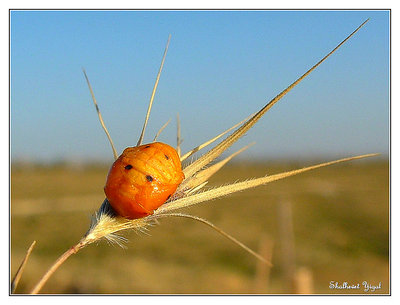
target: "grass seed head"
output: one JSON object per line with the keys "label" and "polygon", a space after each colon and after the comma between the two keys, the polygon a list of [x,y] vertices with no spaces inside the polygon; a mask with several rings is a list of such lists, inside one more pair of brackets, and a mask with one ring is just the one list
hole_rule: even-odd
{"label": "grass seed head", "polygon": [[[209,178],[213,175],[224,165],[236,155],[248,147],[244,148],[225,159],[210,166],[211,163],[240,138],[274,105],[338,49],[360,29],[369,20],[366,20],[323,58],[252,116],[230,128],[226,131],[189,151],[181,156],[181,145],[180,124],[178,118],[177,145],[177,151],[181,162],[212,143],[233,129],[238,128],[213,148],[188,165],[183,169],[184,179],[170,199],[151,214],[145,217],[134,219],[127,219],[116,214],[106,198],[92,218],[90,227],[79,243],[64,253],[46,273],[32,291],[32,293],[38,293],[50,276],[68,257],[87,245],[105,238],[109,243],[124,246],[126,239],[118,234],[122,231],[132,229],[138,232],[145,232],[149,226],[157,222],[158,218],[169,217],[183,217],[198,221],[209,226],[238,245],[257,258],[270,265],[269,262],[234,238],[206,220],[195,216],[174,212],[178,210],[203,202],[219,198],[237,192],[263,185],[311,170],[342,162],[374,156],[377,154],[361,155],[323,163],[274,175],[251,179],[218,187],[208,190],[204,190]],[[141,145],[144,135],[159,80],[170,41],[169,37],[150,100],[142,131],[137,146]],[[110,142],[116,160],[118,157],[109,133],[104,123],[91,86],[85,71],[83,71],[101,124]]]}
{"label": "grass seed head", "polygon": [[[318,168],[342,162],[369,157],[377,154],[371,154],[351,157],[315,165],[274,175],[251,179],[222,186],[207,190],[203,190],[210,177],[216,173],[219,169],[240,152],[248,148],[247,146],[225,159],[210,166],[209,165],[234,143],[244,135],[267,111],[337,50],[361,28],[369,20],[366,20],[331,51],[284,90],[275,97],[260,110],[246,119],[206,142],[196,147],[180,157],[181,143],[179,116],[178,117],[177,147],[181,162],[201,150],[232,130],[236,130],[213,148],[193,162],[188,164],[183,170],[185,177],[176,191],[166,203],[153,212],[154,214],[138,219],[128,219],[118,216],[112,209],[107,198],[93,218],[90,228],[83,239],[88,244],[104,237],[110,241],[120,244],[122,239],[116,233],[127,229],[144,230],[148,227],[150,223],[158,218],[177,214],[171,214],[172,211],[184,208],[203,202],[219,198],[237,192],[252,188]],[[151,97],[145,121],[138,145],[142,143],[146,126],[149,118],[150,112],[170,41],[169,37]],[[100,120],[105,131],[109,135],[104,125],[92,90],[91,91],[92,97],[95,103]],[[85,73],[88,84],[89,82]]]}

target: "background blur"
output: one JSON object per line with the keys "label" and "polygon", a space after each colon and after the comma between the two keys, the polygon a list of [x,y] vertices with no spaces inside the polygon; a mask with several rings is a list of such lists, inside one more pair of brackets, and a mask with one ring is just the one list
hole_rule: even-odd
{"label": "background blur", "polygon": [[[13,159],[48,162],[53,160],[82,161],[95,160],[112,161],[112,154],[99,124],[82,71],[84,66],[90,79],[105,121],[119,151],[137,141],[168,35],[173,35],[157,93],[146,139],[151,140],[158,129],[170,118],[174,119],[179,111],[182,123],[184,146],[187,150],[241,120],[260,108],[325,55],[367,18],[371,18],[367,25],[341,49],[271,110],[267,117],[256,126],[242,143],[257,142],[256,149],[249,150],[243,158],[304,158],[373,152],[388,153],[389,133],[389,13],[385,11],[137,11],[12,11],[11,16],[11,150]],[[168,143],[175,143],[175,127],[173,122],[160,139]]]}
{"label": "background blur", "polygon": [[26,293],[59,255],[78,241],[88,228],[91,215],[102,202],[104,181],[112,158],[111,149],[99,124],[81,69],[85,68],[91,81],[104,119],[119,152],[137,141],[168,34],[173,35],[145,139],[150,142],[157,131],[169,118],[173,119],[159,140],[174,145],[176,141],[176,113],[181,119],[184,152],[231,126],[256,111],[319,60],[367,18],[372,18],[363,29],[272,109],[230,152],[251,142],[257,143],[209,181],[211,186],[279,172],[350,155],[378,152],[380,157],[325,168],[191,208],[190,213],[204,217],[273,261],[274,268],[266,268],[245,252],[205,226],[184,219],[166,219],[150,230],[150,236],[128,232],[128,249],[113,247],[104,242],[89,247],[67,261],[47,284],[43,292],[62,293],[364,293],[363,289],[347,291],[329,289],[330,282],[383,284],[376,294],[389,292],[389,22],[389,11],[11,11],[11,27],[11,277],[15,273],[30,243],[38,240],[17,292]]}

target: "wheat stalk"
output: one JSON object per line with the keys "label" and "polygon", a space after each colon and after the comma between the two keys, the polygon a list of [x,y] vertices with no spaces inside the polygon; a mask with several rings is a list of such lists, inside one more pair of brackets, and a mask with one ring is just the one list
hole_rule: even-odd
{"label": "wheat stalk", "polygon": [[[368,21],[367,19],[330,52],[260,110],[249,118],[181,156],[182,160],[205,147],[236,127],[241,126],[224,140],[191,164],[184,168],[185,179],[171,198],[151,215],[143,218],[130,220],[116,215],[112,209],[107,199],[105,199],[99,210],[94,215],[89,229],[80,241],[74,246],[70,248],[61,256],[55,262],[30,292],[34,294],[39,293],[48,279],[66,259],[88,245],[103,238],[122,246],[125,240],[116,233],[130,229],[141,231],[145,230],[158,219],[164,217],[183,217],[198,221],[209,226],[241,247],[261,261],[272,264],[261,256],[243,244],[208,221],[196,216],[173,212],[176,210],[184,208],[203,202],[219,198],[237,192],[252,188],[295,175],[319,168],[343,162],[375,156],[377,154],[367,154],[345,158],[273,175],[246,180],[204,191],[201,189],[206,185],[209,178],[231,159],[243,150],[248,148],[247,146],[223,160],[207,168],[207,166],[242,136],[275,104],[338,49],[360,29]],[[143,139],[151,108],[169,44],[169,37],[151,97],[143,128],[138,142],[139,146]],[[108,132],[104,124],[88,79],[85,72],[86,79],[103,128],[108,136],[115,156],[115,150]],[[180,124],[178,119],[177,149],[180,155],[180,145],[182,141],[180,135]]]}
{"label": "wheat stalk", "polygon": [[14,293],[21,277],[27,262],[32,251],[36,243],[36,241],[33,241],[31,245],[28,249],[26,254],[17,271],[11,283],[11,293]]}

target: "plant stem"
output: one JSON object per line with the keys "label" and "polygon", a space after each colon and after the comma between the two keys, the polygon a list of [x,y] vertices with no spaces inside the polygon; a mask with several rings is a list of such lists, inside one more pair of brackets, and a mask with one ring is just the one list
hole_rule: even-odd
{"label": "plant stem", "polygon": [[33,242],[29,248],[14,278],[12,281],[11,286],[11,293],[15,293],[15,291],[23,272],[29,257],[36,243],[36,241],[33,241]]}
{"label": "plant stem", "polygon": [[70,248],[58,258],[55,262],[47,271],[39,281],[33,289],[30,294],[38,294],[47,281],[56,270],[68,259],[71,255],[76,253],[85,246],[88,244],[83,240],[74,246]]}

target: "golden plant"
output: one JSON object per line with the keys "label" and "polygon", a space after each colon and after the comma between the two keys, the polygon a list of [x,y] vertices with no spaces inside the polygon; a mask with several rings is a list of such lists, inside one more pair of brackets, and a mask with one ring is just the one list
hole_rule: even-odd
{"label": "golden plant", "polygon": [[[331,51],[290,85],[275,97],[259,111],[220,134],[181,156],[181,145],[179,118],[178,116],[177,149],[181,162],[212,143],[236,128],[236,130],[213,148],[194,161],[183,168],[185,178],[171,198],[151,215],[137,219],[127,219],[116,214],[106,198],[92,219],[89,229],[79,242],[63,253],[47,271],[32,290],[30,294],[38,294],[50,277],[69,257],[90,244],[105,238],[111,243],[115,243],[122,246],[126,239],[116,233],[121,231],[131,229],[145,232],[151,224],[157,223],[157,219],[168,217],[183,217],[198,221],[209,226],[238,245],[264,263],[272,266],[270,262],[228,234],[205,219],[188,214],[181,213],[176,211],[199,203],[208,201],[237,192],[252,188],[315,169],[338,163],[374,156],[378,154],[368,154],[344,158],[273,175],[250,179],[206,190],[204,188],[210,177],[235,156],[250,146],[246,146],[223,160],[210,165],[220,155],[247,132],[267,111],[354,35],[370,19],[367,19]],[[137,144],[141,146],[154,98],[165,60],[170,40],[169,36],[151,96],[142,131]],[[83,70],[100,122],[109,140],[115,160],[118,155],[111,138],[102,118],[92,87],[85,71]],[[14,292],[34,244],[32,244],[12,283],[12,292]],[[156,135],[155,140],[168,123],[168,121]]]}

